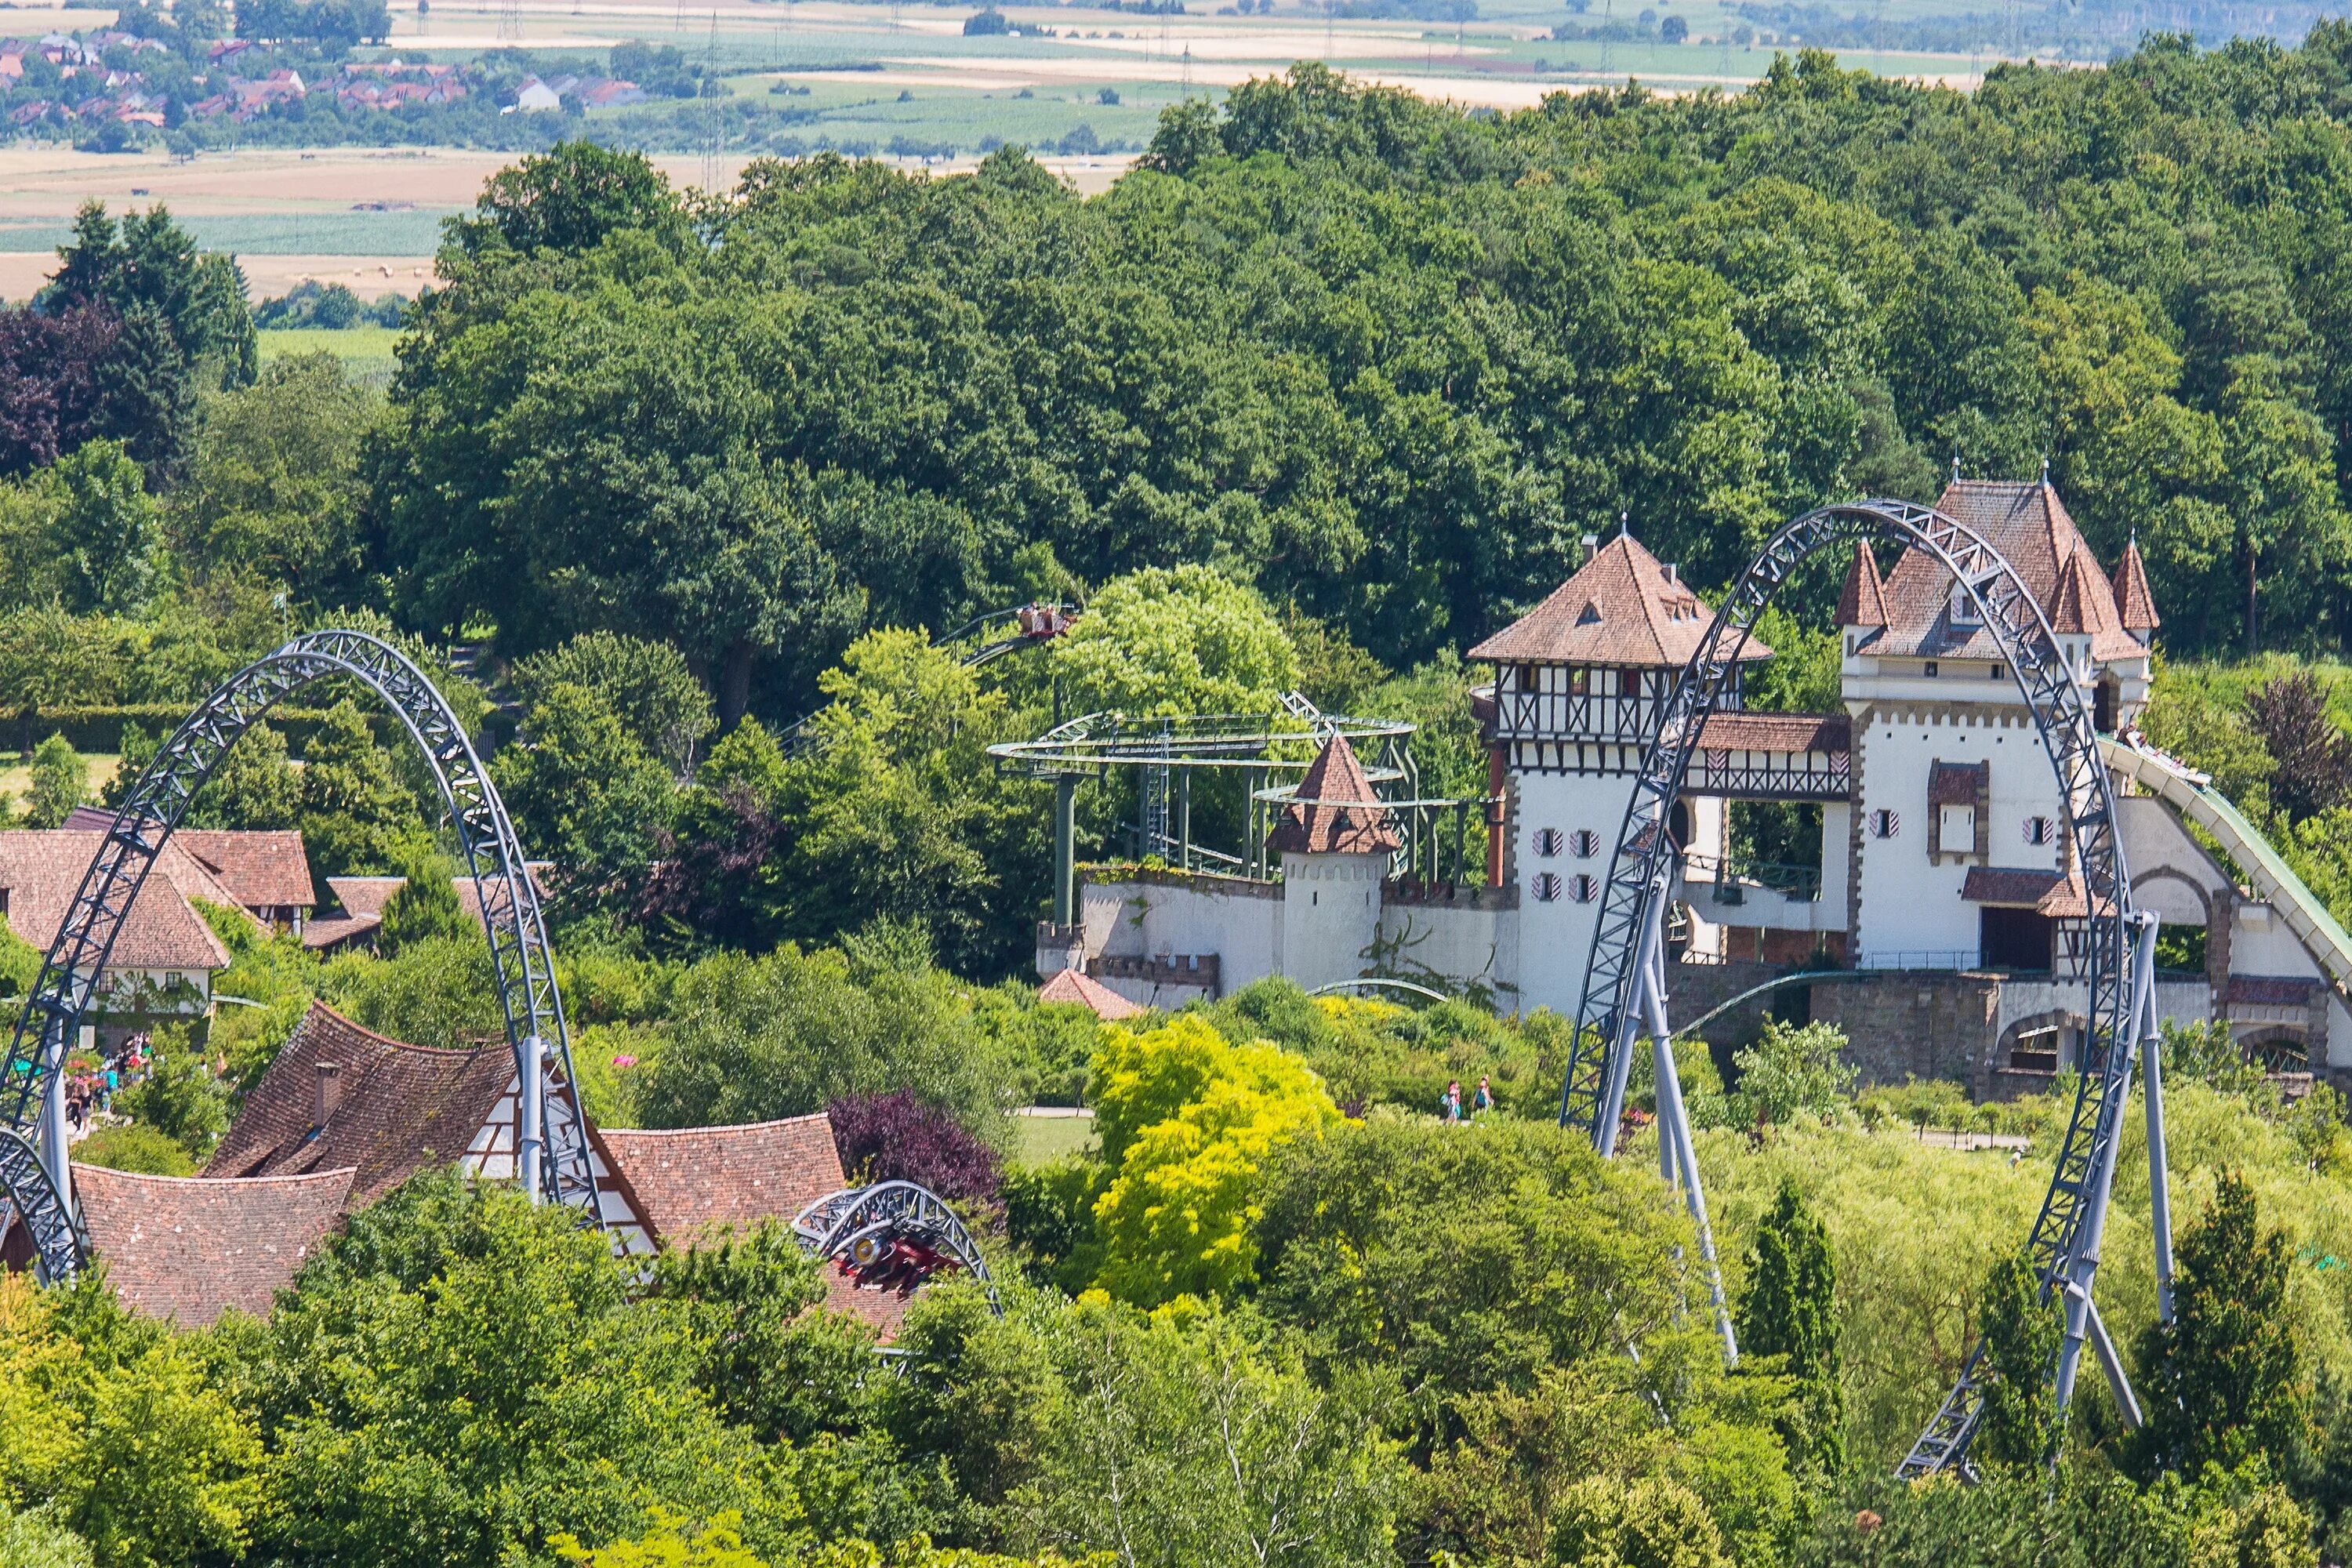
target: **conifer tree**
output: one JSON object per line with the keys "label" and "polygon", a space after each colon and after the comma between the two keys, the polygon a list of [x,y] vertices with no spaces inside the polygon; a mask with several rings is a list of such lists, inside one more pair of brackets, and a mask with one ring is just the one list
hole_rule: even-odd
{"label": "conifer tree", "polygon": [[1832,1476],[1843,1467],[1844,1441],[1835,1263],[1826,1228],[1806,1203],[1795,1182],[1784,1180],[1774,1205],[1759,1224],[1748,1264],[1749,1287],[1737,1311],[1738,1341],[1746,1352],[1783,1358],[1783,1370],[1798,1382],[1798,1399],[1781,1434],[1794,1462]]}
{"label": "conifer tree", "polygon": [[2135,1457],[2147,1476],[2169,1468],[2193,1479],[2210,1463],[2232,1470],[2251,1459],[2264,1460],[2273,1475],[2284,1475],[2310,1440],[2313,1390],[2308,1352],[2288,1300],[2291,1251],[2283,1232],[2261,1229],[2255,1194],[2241,1174],[2223,1173],[2211,1200],[2179,1240],[2173,1322],[2151,1324],[2141,1341],[2141,1364],[2147,1369],[2147,1424],[2137,1436]]}
{"label": "conifer tree", "polygon": [[2050,1380],[2063,1335],[2055,1302],[2042,1300],[2038,1279],[2029,1257],[2021,1251],[1996,1262],[1982,1290],[1983,1354],[1978,1372],[1983,1389],[1983,1407],[1970,1455],[1979,1462],[2021,1467],[2039,1466],[2050,1456],[2060,1433]]}

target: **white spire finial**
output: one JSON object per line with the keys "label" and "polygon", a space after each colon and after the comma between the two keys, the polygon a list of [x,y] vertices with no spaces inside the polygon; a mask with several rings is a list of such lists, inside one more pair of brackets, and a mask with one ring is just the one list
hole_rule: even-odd
{"label": "white spire finial", "polygon": [[1630,511],[1621,510],[1621,538],[1630,538]]}

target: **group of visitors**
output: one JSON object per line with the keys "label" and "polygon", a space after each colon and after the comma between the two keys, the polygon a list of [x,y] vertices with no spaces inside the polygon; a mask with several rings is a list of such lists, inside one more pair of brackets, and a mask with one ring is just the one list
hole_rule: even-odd
{"label": "group of visitors", "polygon": [[125,1083],[135,1081],[148,1071],[152,1040],[145,1031],[131,1035],[94,1068],[69,1075],[66,1088],[66,1111],[74,1136],[87,1134],[96,1118],[111,1112],[114,1098]]}
{"label": "group of visitors", "polygon": [[1458,1079],[1449,1081],[1441,1099],[1439,1112],[1442,1121],[1449,1124],[1459,1124],[1466,1120],[1475,1121],[1496,1108],[1488,1077],[1482,1074],[1465,1111],[1461,1086]]}

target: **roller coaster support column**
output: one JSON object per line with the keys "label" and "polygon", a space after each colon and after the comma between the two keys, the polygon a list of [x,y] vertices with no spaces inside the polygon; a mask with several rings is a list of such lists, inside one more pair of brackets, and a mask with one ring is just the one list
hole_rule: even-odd
{"label": "roller coaster support column", "polygon": [[66,1104],[67,1045],[61,1042],[50,1070],[43,1099],[41,1163],[64,1207],[69,1214],[73,1208],[69,1130]]}
{"label": "roller coaster support column", "polygon": [[[1624,1012],[1608,1059],[1600,1113],[1594,1124],[1595,1147],[1604,1159],[1614,1158],[1634,1044],[1645,1017],[1640,996]],[[1632,967],[1638,988],[1650,985],[1654,965],[1663,946],[1663,919],[1667,884],[1663,875],[1653,879]],[[1562,1115],[1564,1121],[1568,1114],[1564,1093]]]}
{"label": "roller coaster support column", "polygon": [[2159,1321],[2168,1323],[2173,1321],[2173,1255],[2168,1195],[2168,1170],[2160,1058],[2161,1038],[2156,1015],[2154,970],[2158,920],[2152,913],[2145,914],[2134,957],[2133,991],[2142,1008],[2134,1020],[2142,1069],[2150,1183],[2151,1219],[2156,1263]]}
{"label": "roller coaster support column", "polygon": [[545,1154],[544,1119],[545,1049],[541,1037],[535,1035],[525,1037],[518,1050],[518,1100],[517,1175],[527,1200],[536,1205],[543,1200],[542,1167]]}
{"label": "roller coaster support column", "polygon": [[[1641,983],[1639,1010],[1653,1037],[1662,1171],[1671,1186],[1680,1184],[1696,1227],[1717,1331],[1724,1343],[1726,1366],[1737,1366],[1738,1350],[1735,1331],[1728,1310],[1673,1049],[1672,1034],[1666,1022],[1664,944],[1653,941],[1650,945],[1651,963]],[[1663,899],[1653,909],[1663,908]]]}
{"label": "roller coaster support column", "polygon": [[1075,884],[1075,800],[1078,779],[1076,774],[1065,773],[1055,776],[1054,921],[1065,928],[1076,922],[1076,904]]}
{"label": "roller coaster support column", "polygon": [[[2094,1345],[2128,1425],[2138,1426],[2140,1411],[2115,1348],[2092,1300],[2120,1138],[2105,1139],[2101,1155],[2086,1184],[2089,1198],[2074,1251],[2056,1283],[2064,1304],[2066,1329],[2055,1377],[2055,1403],[2062,1431],[2078,1373],[2081,1351],[2087,1339]],[[2151,912],[2135,911],[2126,919],[2131,926],[2130,978],[2120,1037],[2110,1040],[2107,1048],[2124,1053],[2125,1067],[2112,1091],[2106,1112],[2119,1119],[2128,1092],[2131,1057],[2155,1032],[2154,962],[2158,920]],[[2152,1132],[2159,1136],[2160,1110],[2153,1107],[2161,1086],[2147,1085]],[[2161,1192],[2162,1155],[2152,1136],[2150,1154],[2157,1192]],[[2158,1226],[2159,1259],[2167,1258],[2168,1252],[2168,1213]]]}

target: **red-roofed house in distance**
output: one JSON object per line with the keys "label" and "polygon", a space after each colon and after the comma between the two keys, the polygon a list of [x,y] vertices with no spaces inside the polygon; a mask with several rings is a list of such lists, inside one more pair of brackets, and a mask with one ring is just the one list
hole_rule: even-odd
{"label": "red-roofed house in distance", "polygon": [[[176,837],[167,845],[121,925],[96,992],[102,1010],[94,1029],[96,1039],[109,1045],[160,1021],[201,1019],[211,1012],[213,978],[230,965],[230,954],[197,907],[200,901],[230,911],[243,910],[240,899]],[[22,829],[0,831],[0,910],[16,934],[45,952],[54,941],[103,837],[100,832]]]}

